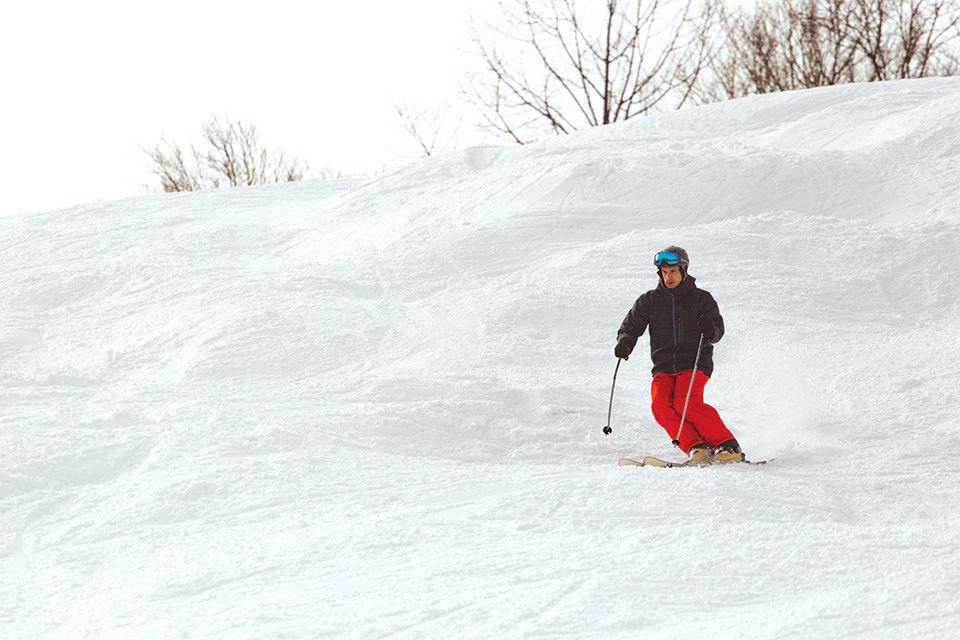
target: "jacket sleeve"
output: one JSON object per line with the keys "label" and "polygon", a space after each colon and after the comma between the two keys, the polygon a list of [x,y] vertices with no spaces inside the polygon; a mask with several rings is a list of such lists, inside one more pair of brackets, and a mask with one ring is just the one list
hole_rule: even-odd
{"label": "jacket sleeve", "polygon": [[718,304],[709,292],[703,291],[701,299],[699,312],[700,318],[710,321],[714,328],[714,335],[711,341],[712,344],[718,343],[725,333],[724,321],[719,311]]}
{"label": "jacket sleeve", "polygon": [[631,351],[634,348],[639,337],[643,335],[648,325],[649,319],[649,306],[647,301],[644,296],[640,296],[636,301],[631,309],[626,316],[619,330],[617,337],[617,343],[625,342],[629,346]]}

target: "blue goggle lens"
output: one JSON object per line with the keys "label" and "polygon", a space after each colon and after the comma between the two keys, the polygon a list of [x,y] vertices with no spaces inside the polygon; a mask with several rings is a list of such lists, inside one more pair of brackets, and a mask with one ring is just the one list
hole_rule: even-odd
{"label": "blue goggle lens", "polygon": [[678,255],[674,252],[663,251],[656,254],[654,261],[654,265],[659,267],[664,263],[671,265],[677,265],[679,261]]}

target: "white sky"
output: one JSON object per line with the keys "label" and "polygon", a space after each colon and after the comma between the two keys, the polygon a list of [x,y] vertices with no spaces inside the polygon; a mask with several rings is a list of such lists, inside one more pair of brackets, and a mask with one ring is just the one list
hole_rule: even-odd
{"label": "white sky", "polygon": [[394,98],[405,98],[426,107],[445,101],[457,103],[455,72],[465,68],[465,34],[469,11],[492,14],[495,0],[243,1],[208,0],[8,2],[0,10],[0,129],[2,136],[0,215],[138,195],[145,183],[153,183],[136,143],[150,148],[162,134],[184,145],[199,137],[202,122],[214,114],[255,123],[265,141],[307,161],[314,171],[328,167],[349,173],[370,172],[416,155],[411,138],[400,131],[392,106]]}

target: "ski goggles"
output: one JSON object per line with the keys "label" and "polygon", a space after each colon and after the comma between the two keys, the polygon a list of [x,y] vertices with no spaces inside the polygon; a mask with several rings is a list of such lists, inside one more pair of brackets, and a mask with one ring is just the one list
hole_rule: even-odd
{"label": "ski goggles", "polygon": [[654,265],[658,267],[665,263],[669,265],[677,265],[679,262],[679,256],[674,252],[662,251],[657,253],[654,260]]}

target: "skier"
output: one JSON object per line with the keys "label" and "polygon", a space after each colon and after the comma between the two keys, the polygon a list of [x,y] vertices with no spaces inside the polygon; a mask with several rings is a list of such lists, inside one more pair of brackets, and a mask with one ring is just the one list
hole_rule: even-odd
{"label": "skier", "polygon": [[[671,438],[689,457],[690,463],[731,462],[745,460],[738,442],[724,424],[717,411],[703,400],[704,387],[713,371],[713,345],[724,336],[724,324],[716,302],[710,293],[697,287],[695,278],[688,275],[689,257],[685,250],[674,245],[656,254],[653,264],[658,268],[659,282],[657,288],[640,295],[619,329],[615,351],[616,358],[628,359],[639,338],[649,326],[653,380],[651,390],[653,416]],[[693,381],[683,428],[681,421],[692,377]],[[693,370],[702,335],[702,344],[697,371]]]}

